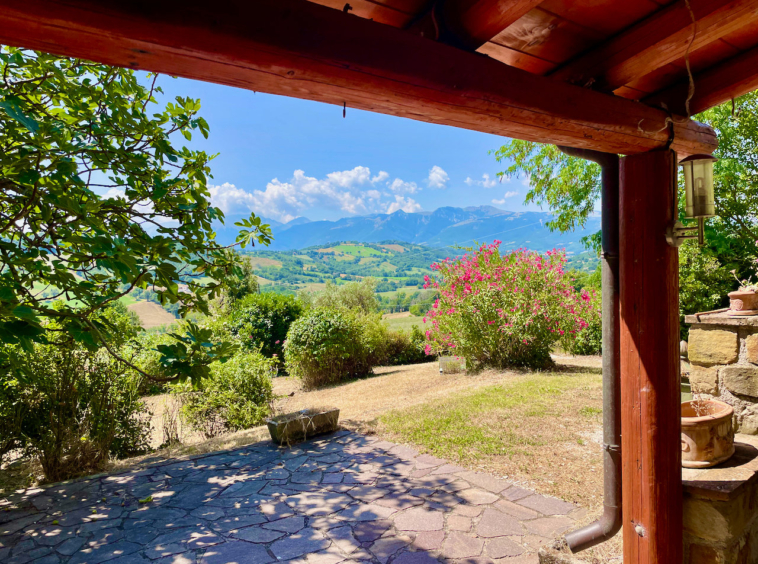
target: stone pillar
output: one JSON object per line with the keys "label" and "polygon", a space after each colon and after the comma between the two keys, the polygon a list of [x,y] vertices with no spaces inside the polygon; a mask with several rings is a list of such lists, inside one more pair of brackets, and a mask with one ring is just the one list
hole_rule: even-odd
{"label": "stone pillar", "polygon": [[735,411],[735,428],[738,433],[758,435],[758,316],[731,316],[726,312],[710,314],[698,314],[685,317],[686,322],[691,325],[688,344],[688,356],[691,364],[690,381],[693,394],[716,398],[733,406]]}

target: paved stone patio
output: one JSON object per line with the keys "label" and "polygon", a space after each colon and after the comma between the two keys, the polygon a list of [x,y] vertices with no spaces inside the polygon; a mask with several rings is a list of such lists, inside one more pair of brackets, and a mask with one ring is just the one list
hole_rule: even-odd
{"label": "paved stone patio", "polygon": [[267,442],[181,461],[169,461],[141,470],[74,481],[13,495],[0,505],[0,561],[5,564],[140,564],[264,564],[287,561],[296,564],[370,563],[375,564],[536,564],[536,550],[555,536],[574,526],[584,511],[571,504],[538,494],[484,474],[472,472],[404,446],[345,431],[341,432],[286,449]]}

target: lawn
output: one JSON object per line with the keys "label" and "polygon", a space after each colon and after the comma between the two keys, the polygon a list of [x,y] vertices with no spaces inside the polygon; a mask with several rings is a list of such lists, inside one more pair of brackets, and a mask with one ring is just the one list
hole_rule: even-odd
{"label": "lawn", "polygon": [[423,317],[413,316],[407,312],[402,312],[407,315],[395,314],[389,314],[383,318],[384,323],[392,330],[396,330],[410,332],[413,325],[423,329]]}

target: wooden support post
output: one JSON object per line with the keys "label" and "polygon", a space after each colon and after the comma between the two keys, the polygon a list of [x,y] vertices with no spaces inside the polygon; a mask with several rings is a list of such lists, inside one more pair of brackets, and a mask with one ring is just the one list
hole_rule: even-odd
{"label": "wooden support post", "polygon": [[622,468],[624,564],[682,564],[682,509],[680,412],[678,286],[678,253],[666,243],[665,231],[674,214],[673,191],[676,184],[676,153],[667,149],[634,155],[622,159],[620,167],[620,303]]}

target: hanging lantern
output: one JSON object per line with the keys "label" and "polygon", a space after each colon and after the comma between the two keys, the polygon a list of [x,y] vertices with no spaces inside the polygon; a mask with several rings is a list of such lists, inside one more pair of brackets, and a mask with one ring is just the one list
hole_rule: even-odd
{"label": "hanging lantern", "polygon": [[[704,245],[704,223],[706,219],[716,215],[715,210],[713,176],[713,165],[718,159],[710,155],[692,155],[679,162],[683,168],[685,184],[685,218],[697,219],[697,226],[692,227],[683,225],[677,221],[673,221],[667,230],[666,237],[670,245],[678,248],[685,239],[692,239],[697,238],[700,245]],[[674,210],[677,210],[676,197],[676,190],[674,190]]]}
{"label": "hanging lantern", "polygon": [[718,159],[709,155],[693,155],[684,159],[679,163],[683,168],[685,184],[685,217],[699,220],[715,216],[713,170],[713,165]]}

